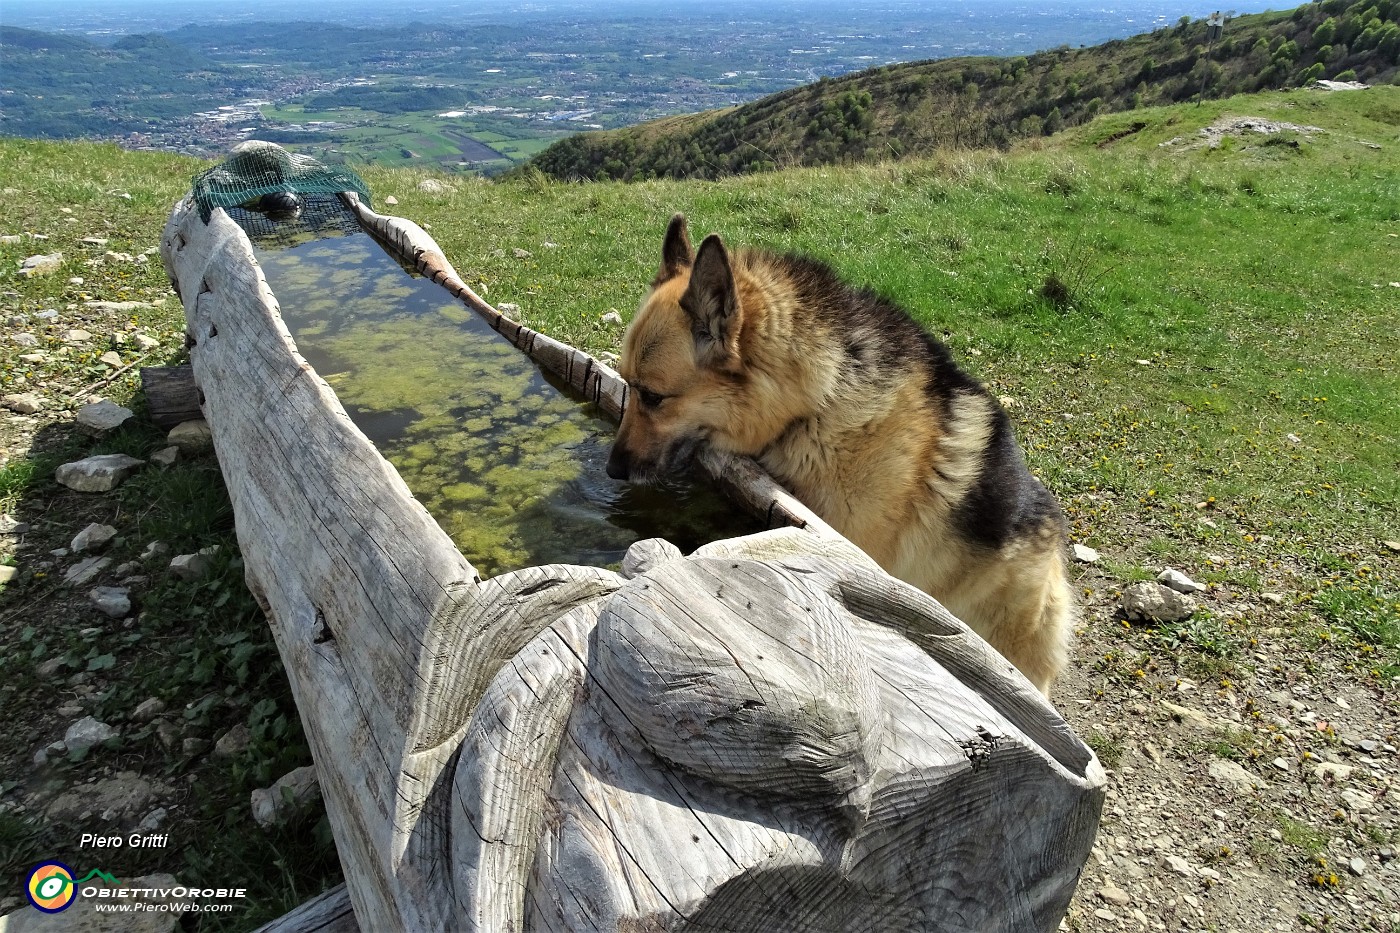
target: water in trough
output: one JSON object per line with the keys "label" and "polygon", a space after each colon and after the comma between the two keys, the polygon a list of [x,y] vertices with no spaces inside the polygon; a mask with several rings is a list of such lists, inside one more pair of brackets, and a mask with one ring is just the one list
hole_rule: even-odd
{"label": "water in trough", "polygon": [[261,215],[234,209],[229,213],[249,231],[257,257],[300,352],[330,384],[354,422],[396,468],[408,486],[484,577],[526,566],[556,562],[614,566],[632,541],[663,536],[687,552],[707,541],[756,531],[762,526],[701,477],[691,477],[662,488],[643,488],[610,480],[603,470],[615,426],[546,374],[440,286],[405,271],[333,203],[310,203],[301,218],[271,223]]}

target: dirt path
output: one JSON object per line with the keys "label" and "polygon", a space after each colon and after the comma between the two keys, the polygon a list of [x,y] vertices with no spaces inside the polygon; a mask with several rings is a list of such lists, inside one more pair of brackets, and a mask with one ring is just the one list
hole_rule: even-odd
{"label": "dirt path", "polygon": [[1071,930],[1332,931],[1400,931],[1400,756],[1400,715],[1395,696],[1359,674],[1348,658],[1321,645],[1310,650],[1288,633],[1296,611],[1217,587],[1200,597],[1201,604],[1223,619],[1240,648],[1217,656],[1197,645],[1165,643],[1159,631],[1128,625],[1116,616],[1115,582],[1095,567],[1080,564],[1080,584],[1097,594],[1087,600],[1073,667],[1056,689],[1055,700],[1078,733],[1093,745],[1110,772],[1110,788],[1097,843],[1065,925]]}

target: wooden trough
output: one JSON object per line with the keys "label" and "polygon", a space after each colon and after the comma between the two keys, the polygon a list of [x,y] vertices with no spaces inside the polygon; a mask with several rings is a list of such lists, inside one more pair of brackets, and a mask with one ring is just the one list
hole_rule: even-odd
{"label": "wooden trough", "polygon": [[[1063,916],[1096,832],[1107,781],[1094,755],[1021,674],[932,599],[886,575],[749,462],[705,455],[704,465],[775,530],[709,544],[687,557],[657,538],[633,545],[620,571],[551,564],[482,580],[348,416],[327,384],[299,354],[242,230],[219,208],[205,224],[188,198],[173,209],[161,249],[187,313],[192,370],[231,498],[249,586],[272,626],[312,749],[346,882],[266,930],[462,931],[1053,931]],[[505,337],[616,416],[626,403],[625,385],[599,361],[505,319],[463,284],[431,239],[411,222],[375,214],[350,197],[348,202],[380,242],[488,318]]]}

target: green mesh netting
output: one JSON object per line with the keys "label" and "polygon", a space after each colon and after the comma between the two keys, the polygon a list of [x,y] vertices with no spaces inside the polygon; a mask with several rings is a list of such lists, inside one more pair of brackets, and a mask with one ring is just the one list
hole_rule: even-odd
{"label": "green mesh netting", "polygon": [[273,143],[250,141],[238,144],[224,162],[197,175],[193,180],[192,193],[203,220],[207,223],[214,207],[255,206],[263,197],[279,193],[310,194],[335,194],[346,191],[354,191],[367,206],[372,206],[368,187],[355,173],[343,168],[330,168],[312,157],[291,153]]}

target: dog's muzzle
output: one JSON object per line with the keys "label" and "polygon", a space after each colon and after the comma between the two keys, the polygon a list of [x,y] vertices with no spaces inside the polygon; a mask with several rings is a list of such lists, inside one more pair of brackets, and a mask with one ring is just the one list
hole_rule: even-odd
{"label": "dog's muzzle", "polygon": [[644,485],[660,482],[689,468],[695,458],[703,439],[697,435],[687,435],[674,440],[655,461],[638,460],[618,443],[614,443],[606,467],[607,476],[616,480],[625,480]]}
{"label": "dog's muzzle", "polygon": [[613,444],[606,466],[606,472],[609,477],[616,480],[629,480],[631,471],[630,466],[630,457],[619,445]]}

